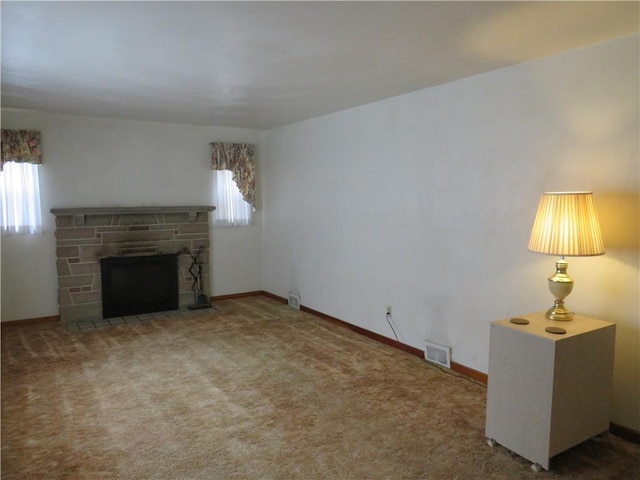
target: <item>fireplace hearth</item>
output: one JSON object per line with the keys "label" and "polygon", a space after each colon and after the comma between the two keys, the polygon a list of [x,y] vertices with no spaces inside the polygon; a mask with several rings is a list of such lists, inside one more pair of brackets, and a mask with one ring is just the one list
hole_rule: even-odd
{"label": "fireplace hearth", "polygon": [[[171,206],[167,207],[107,207],[85,208],[55,208],[50,211],[56,216],[58,295],[60,317],[63,322],[77,322],[105,318],[109,315],[120,316],[112,311],[103,312],[103,284],[101,261],[108,259],[161,256],[166,255],[173,256],[177,264],[176,278],[178,294],[178,309],[186,308],[193,303],[193,278],[189,270],[193,259],[183,251],[201,251],[202,268],[200,281],[203,295],[209,296],[209,253],[210,247],[209,226],[209,213],[216,207],[210,206]],[[144,287],[154,291],[156,287]]]}

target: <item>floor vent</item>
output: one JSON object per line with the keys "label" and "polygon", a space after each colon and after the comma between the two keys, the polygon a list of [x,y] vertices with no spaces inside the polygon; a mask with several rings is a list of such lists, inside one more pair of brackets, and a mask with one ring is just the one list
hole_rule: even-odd
{"label": "floor vent", "polygon": [[450,369],[450,347],[448,347],[429,342],[426,342],[425,351],[425,360],[429,362],[437,364],[445,367]]}
{"label": "floor vent", "polygon": [[288,305],[294,308],[299,309],[300,309],[300,296],[290,292],[288,294]]}

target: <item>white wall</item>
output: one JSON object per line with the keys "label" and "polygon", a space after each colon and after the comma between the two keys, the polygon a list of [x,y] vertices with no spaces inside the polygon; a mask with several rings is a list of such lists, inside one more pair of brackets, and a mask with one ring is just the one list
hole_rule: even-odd
{"label": "white wall", "polygon": [[[212,187],[213,172],[210,168],[210,141],[260,143],[260,133],[254,130],[231,128],[190,126],[57,115],[27,111],[2,109],[2,128],[34,129],[42,131],[43,165],[40,169],[43,234],[38,236],[2,235],[1,254],[2,278],[1,285],[2,321],[58,315],[56,262],[55,219],[49,209],[63,207],[121,206],[213,205]],[[254,216],[255,224],[250,227],[212,230],[211,295],[221,295],[261,289],[261,211]],[[257,148],[258,171],[260,166],[260,148]]]}
{"label": "white wall", "polygon": [[557,190],[593,190],[602,223],[607,254],[601,257],[569,259],[569,271],[576,285],[566,304],[580,313],[618,323],[612,421],[640,430],[640,342],[638,206],[639,149],[638,36],[632,36],[268,131],[263,133],[262,146],[265,215],[263,219],[263,289],[284,296],[289,289],[300,293],[304,305],[391,338],[393,334],[385,320],[385,305],[392,305],[400,341],[422,349],[425,339],[452,346],[454,361],[486,373],[488,362],[489,323],[493,320],[545,309],[553,303],[545,279],[553,273],[555,258],[527,252],[527,242],[541,192]]}

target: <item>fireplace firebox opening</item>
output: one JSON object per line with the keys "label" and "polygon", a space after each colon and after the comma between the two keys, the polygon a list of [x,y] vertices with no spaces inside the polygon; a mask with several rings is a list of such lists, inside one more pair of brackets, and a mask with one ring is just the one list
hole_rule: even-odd
{"label": "fireplace firebox opening", "polygon": [[101,259],[102,301],[103,318],[110,318],[114,317],[166,311],[179,309],[178,276],[178,268],[177,255],[173,254],[109,257]]}

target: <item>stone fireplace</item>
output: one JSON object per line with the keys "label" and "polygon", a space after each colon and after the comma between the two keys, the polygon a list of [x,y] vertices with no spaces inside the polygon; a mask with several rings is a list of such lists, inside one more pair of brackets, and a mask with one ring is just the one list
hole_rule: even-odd
{"label": "stone fireplace", "polygon": [[103,318],[100,260],[104,258],[143,255],[178,254],[178,288],[180,309],[194,303],[194,295],[191,289],[193,279],[188,271],[193,261],[190,256],[183,253],[185,248],[194,253],[203,246],[199,260],[202,264],[202,291],[209,296],[209,214],[216,207],[210,206],[179,206],[173,207],[56,208],[50,210],[56,217],[58,296],[60,315],[62,322],[74,322]]}

